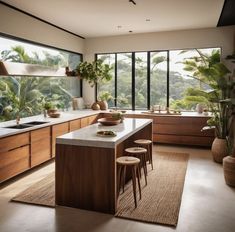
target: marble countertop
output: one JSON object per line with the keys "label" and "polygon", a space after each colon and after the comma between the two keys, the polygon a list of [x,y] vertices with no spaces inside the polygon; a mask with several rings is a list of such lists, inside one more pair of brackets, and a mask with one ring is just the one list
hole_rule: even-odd
{"label": "marble countertop", "polygon": [[61,112],[61,116],[58,118],[54,118],[46,117],[46,118],[42,115],[33,116],[25,118],[21,118],[20,120],[20,124],[28,123],[29,122],[33,121],[48,122],[40,125],[37,125],[23,129],[12,129],[6,128],[4,127],[12,126],[16,125],[16,121],[14,120],[3,122],[0,123],[0,138],[12,135],[14,135],[26,132],[45,127],[65,122],[76,119],[94,115],[101,113],[101,111],[85,110],[76,110],[78,111]]}
{"label": "marble countertop", "polygon": [[[153,121],[150,119],[137,119],[127,118],[123,121],[124,122],[114,126],[103,126],[98,123],[94,124],[91,125],[81,129],[69,133],[56,138],[56,143],[58,144],[62,144],[80,146],[98,147],[111,148],[115,148],[115,146],[123,141],[127,138],[134,134],[136,132],[143,128],[147,125],[151,123]],[[111,130],[113,131],[118,135],[114,137],[104,137],[98,136],[97,137],[96,132],[100,130]]]}
{"label": "marble countertop", "polygon": [[[45,119],[43,115],[40,115],[23,118],[21,118],[20,123],[20,124],[27,123],[31,121],[43,121],[48,122],[40,125],[39,125],[23,129],[12,129],[6,128],[4,127],[12,126],[16,125],[16,121],[14,120],[4,122],[0,122],[0,138],[12,135],[14,135],[30,131],[49,126],[65,122],[76,119],[94,115],[101,113],[110,113],[110,110],[104,111],[99,111],[101,110],[96,111],[89,109],[85,109],[87,110],[80,110],[64,112],[61,112],[61,116],[58,118],[54,118],[46,117]],[[152,113],[154,114],[146,114],[142,113],[145,111],[137,110],[135,111],[127,110],[125,114],[130,115],[130,114],[138,115],[159,116],[163,116],[180,117],[178,116],[187,117],[209,117],[202,114],[199,114],[195,112],[184,112],[183,111],[181,115],[174,115],[158,114]]]}

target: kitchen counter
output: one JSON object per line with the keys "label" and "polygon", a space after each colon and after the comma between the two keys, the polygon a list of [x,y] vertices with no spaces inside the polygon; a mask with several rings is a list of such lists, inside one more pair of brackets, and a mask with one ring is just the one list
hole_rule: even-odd
{"label": "kitchen counter", "polygon": [[[58,144],[62,144],[78,146],[100,147],[113,148],[118,144],[120,143],[128,137],[129,137],[137,131],[141,129],[152,122],[152,120],[150,119],[139,119],[127,118],[123,121],[124,122],[114,126],[103,126],[98,123],[94,124],[73,132],[57,137],[56,142]],[[113,137],[104,137],[98,136],[97,137],[96,132],[100,130],[111,130],[115,132],[116,132],[117,136]]]}

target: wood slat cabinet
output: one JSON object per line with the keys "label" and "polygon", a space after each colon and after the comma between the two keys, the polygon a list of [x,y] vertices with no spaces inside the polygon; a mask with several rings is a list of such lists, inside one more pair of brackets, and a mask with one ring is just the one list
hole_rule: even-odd
{"label": "wood slat cabinet", "polygon": [[50,159],[51,157],[51,127],[48,127],[40,129],[32,131],[31,132],[31,167],[33,167],[42,163]]}
{"label": "wood slat cabinet", "polygon": [[77,120],[73,120],[69,122],[69,130],[70,132],[73,131],[77,130],[81,128],[81,119],[75,119]]}
{"label": "wood slat cabinet", "polygon": [[81,128],[82,128],[97,122],[97,119],[100,117],[97,115],[92,115],[92,116],[81,118]]}
{"label": "wood slat cabinet", "polygon": [[56,137],[60,136],[69,132],[69,122],[64,122],[66,123],[63,123],[55,125],[52,126],[52,157],[56,156],[55,155],[56,138]]}
{"label": "wood slat cabinet", "polygon": [[2,182],[20,173],[21,173],[30,168],[30,140],[29,133],[23,133],[21,134],[7,137],[0,139],[0,182]]}
{"label": "wood slat cabinet", "polygon": [[125,117],[142,118],[148,118],[153,120],[153,142],[172,144],[190,145],[203,146],[211,146],[214,139],[214,131],[212,130],[205,131],[201,131],[202,128],[207,125],[207,120],[211,117],[185,116],[166,116],[148,115],[142,114],[140,115],[128,115]]}

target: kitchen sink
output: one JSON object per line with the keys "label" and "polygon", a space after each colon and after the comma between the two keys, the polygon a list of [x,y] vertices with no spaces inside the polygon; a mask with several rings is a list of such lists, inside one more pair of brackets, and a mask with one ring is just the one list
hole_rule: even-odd
{"label": "kitchen sink", "polygon": [[39,125],[47,123],[50,123],[46,121],[30,121],[32,122],[28,122],[24,124],[35,125]]}
{"label": "kitchen sink", "polygon": [[33,121],[25,123],[12,126],[8,126],[3,128],[14,129],[23,129],[35,126],[40,125],[47,123],[50,123],[46,121]]}
{"label": "kitchen sink", "polygon": [[23,129],[31,127],[33,127],[33,125],[25,124],[19,124],[17,125],[4,127],[4,128],[15,129]]}

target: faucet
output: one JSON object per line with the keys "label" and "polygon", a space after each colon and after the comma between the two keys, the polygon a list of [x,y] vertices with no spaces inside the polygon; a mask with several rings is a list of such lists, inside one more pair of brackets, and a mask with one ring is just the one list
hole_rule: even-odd
{"label": "faucet", "polygon": [[20,120],[20,116],[18,114],[16,117],[16,124],[19,125]]}

